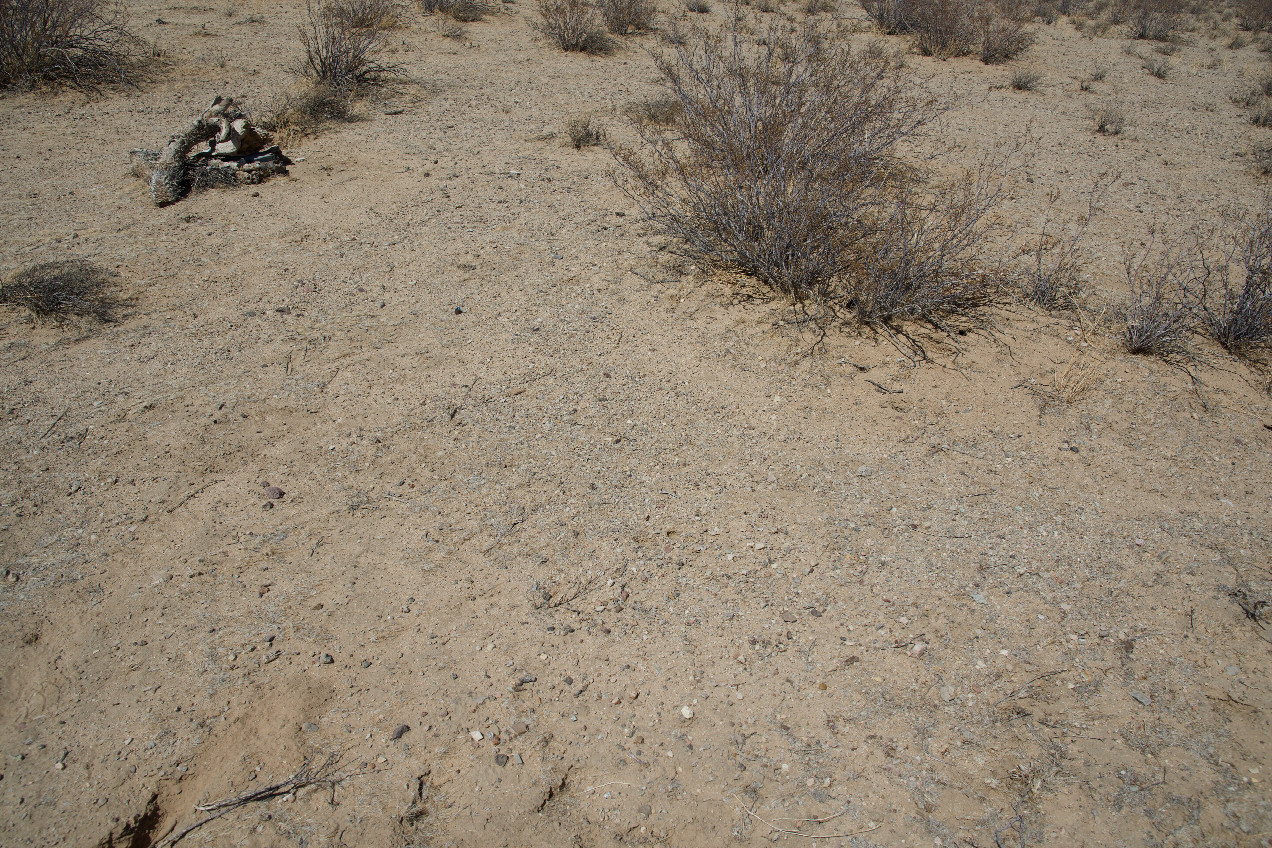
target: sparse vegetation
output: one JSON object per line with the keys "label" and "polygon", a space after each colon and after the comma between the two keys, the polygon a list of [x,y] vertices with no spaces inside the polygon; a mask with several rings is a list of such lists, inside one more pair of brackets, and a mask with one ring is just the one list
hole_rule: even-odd
{"label": "sparse vegetation", "polygon": [[626,110],[626,115],[636,124],[667,127],[673,125],[682,113],[680,101],[671,97],[659,97],[630,104]]}
{"label": "sparse vegetation", "polygon": [[1207,270],[1200,260],[1198,251],[1181,241],[1159,245],[1155,238],[1140,252],[1128,255],[1124,263],[1124,269],[1130,290],[1130,299],[1126,307],[1124,343],[1127,351],[1134,354],[1153,355],[1168,359],[1192,358],[1192,351],[1189,339],[1197,324],[1197,298],[1204,287]]}
{"label": "sparse vegetation", "polygon": [[688,11],[698,14],[708,14],[711,10],[710,3],[706,0],[686,0],[686,7]]}
{"label": "sparse vegetation", "polygon": [[64,260],[40,263],[18,272],[0,286],[0,302],[26,309],[36,320],[59,323],[70,322],[107,322],[115,320],[118,311],[125,303],[114,294],[115,275],[91,263],[81,260]]}
{"label": "sparse vegetation", "polygon": [[1038,71],[1031,69],[1017,69],[1012,74],[1009,82],[1010,86],[1013,90],[1029,92],[1037,90],[1040,86],[1044,76]]}
{"label": "sparse vegetation", "polygon": [[1242,0],[1237,5],[1237,20],[1244,29],[1254,32],[1258,32],[1269,28],[1272,24],[1272,0]]}
{"label": "sparse vegetation", "polygon": [[573,148],[577,150],[604,144],[607,134],[604,128],[590,115],[584,115],[573,118],[567,125],[567,135]]}
{"label": "sparse vegetation", "polygon": [[1181,25],[1185,8],[1183,0],[1127,0],[1123,3],[1128,36],[1135,39],[1160,41],[1164,42],[1172,40]]}
{"label": "sparse vegetation", "polygon": [[655,0],[601,0],[600,5],[601,16],[609,32],[620,36],[635,32],[647,32],[653,29],[658,9]]}
{"label": "sparse vegetation", "polygon": [[276,135],[282,144],[295,137],[316,134],[327,125],[337,123],[350,123],[359,120],[359,115],[354,109],[353,93],[338,91],[326,85],[309,85],[296,92],[287,94],[280,99],[261,121],[262,128]]}
{"label": "sparse vegetation", "polygon": [[1014,59],[1035,43],[1037,37],[1035,32],[1018,21],[987,14],[983,16],[980,50],[981,61],[986,64],[1002,64]]}
{"label": "sparse vegetation", "polygon": [[1143,68],[1153,77],[1164,80],[1169,76],[1172,66],[1169,60],[1164,56],[1157,55],[1145,58],[1143,62]]}
{"label": "sparse vegetation", "polygon": [[1023,290],[1026,299],[1046,309],[1068,308],[1076,305],[1081,291],[1082,273],[1085,263],[1082,245],[1088,230],[1108,190],[1116,179],[1115,176],[1097,178],[1087,198],[1087,208],[1074,224],[1066,227],[1058,227],[1054,217],[1055,207],[1060,198],[1058,189],[1051,192],[1036,241],[1022,253],[1028,260]]}
{"label": "sparse vegetation", "polygon": [[486,0],[420,0],[420,9],[427,14],[438,14],[448,16],[460,23],[479,22],[496,11],[496,5]]}
{"label": "sparse vegetation", "polygon": [[592,5],[584,0],[539,0],[539,10],[541,18],[538,29],[562,50],[568,52],[579,52],[596,55],[608,53],[613,49],[613,43],[603,28]]}
{"label": "sparse vegetation", "polygon": [[0,0],[0,89],[48,84],[92,88],[106,84],[133,84],[146,74],[148,67],[157,61],[157,52],[127,28],[124,3],[111,0]]}
{"label": "sparse vegetation", "polygon": [[1253,216],[1238,218],[1234,221],[1225,254],[1226,261],[1218,291],[1205,293],[1201,300],[1207,327],[1216,340],[1226,349],[1237,354],[1246,354],[1252,348],[1272,341],[1272,195],[1265,195],[1261,207]]}
{"label": "sparse vegetation", "polygon": [[1025,24],[1033,15],[1018,8],[1005,15],[1000,5],[982,0],[861,0],[863,8],[881,30],[889,34],[907,34],[913,38],[916,47],[922,54],[945,58],[963,56],[979,52],[983,61],[989,64],[1000,64],[1016,57],[1034,43],[1037,34]]}
{"label": "sparse vegetation", "polygon": [[801,309],[822,315],[848,309],[864,322],[882,325],[896,319],[937,319],[985,304],[997,291],[997,279],[981,262],[988,212],[999,201],[1005,164],[1001,157],[942,184],[896,158],[897,144],[916,135],[945,109],[939,100],[911,78],[895,59],[878,50],[853,54],[811,25],[794,34],[766,33],[758,47],[745,42],[736,30],[724,35],[699,32],[657,63],[666,87],[683,111],[672,134],[646,122],[635,124],[648,156],[621,149],[616,155],[625,172],[619,184],[641,205],[657,230],[680,240],[683,252],[705,266],[738,269],[793,300]]}
{"label": "sparse vegetation", "polygon": [[384,84],[392,77],[402,74],[399,67],[379,60],[379,56],[386,43],[386,35],[380,26],[355,26],[357,0],[333,0],[316,9],[311,4],[307,4],[307,21],[299,29],[305,56],[302,72],[317,88],[339,94],[357,95]]}
{"label": "sparse vegetation", "polygon": [[1094,82],[1102,82],[1107,78],[1108,68],[1106,65],[1100,64],[1096,64],[1092,69],[1088,77]]}
{"label": "sparse vegetation", "polygon": [[322,13],[340,25],[351,29],[374,30],[385,30],[392,29],[400,25],[403,8],[400,0],[341,0],[329,4],[322,9]]}

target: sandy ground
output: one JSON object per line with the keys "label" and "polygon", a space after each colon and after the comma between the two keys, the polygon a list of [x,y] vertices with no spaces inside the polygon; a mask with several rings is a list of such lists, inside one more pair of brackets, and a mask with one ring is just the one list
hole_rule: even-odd
{"label": "sandy ground", "polygon": [[[886,340],[844,329],[823,341],[789,326],[790,311],[691,268],[643,230],[635,206],[609,181],[610,153],[566,147],[561,130],[574,113],[595,111],[619,143],[634,137],[614,113],[657,90],[646,37],[605,58],[563,55],[536,38],[525,1],[449,40],[426,18],[394,33],[395,56],[420,83],[357,122],[291,145],[292,175],[251,189],[209,191],[159,210],[128,171],[128,149],[156,145],[221,92],[262,108],[289,83],[300,4],[129,5],[142,33],[168,50],[172,69],[151,87],[104,96],[11,94],[0,101],[0,272],[74,255],[114,268],[135,305],[123,322],[81,334],[0,312],[0,677],[0,844],[147,846],[206,817],[195,807],[286,780],[317,752],[338,751],[337,781],[242,806],[186,836],[181,845],[755,845],[778,842],[863,846],[1246,846],[1272,841],[1272,645],[1232,596],[1269,597],[1272,417],[1267,374],[1211,350],[1197,374],[1120,352],[1113,330],[1015,306],[916,368]],[[1084,38],[1062,20],[1018,63],[1046,73],[1034,94],[1002,88],[1011,69],[911,57],[913,68],[962,100],[933,144],[963,162],[1031,127],[1036,152],[1004,211],[1023,233],[1036,226],[1052,187],[1070,219],[1095,173],[1119,174],[1090,242],[1093,291],[1116,298],[1121,255],[1155,224],[1185,225],[1255,201],[1262,190],[1246,153],[1266,135],[1228,98],[1267,67],[1266,55],[1193,33],[1165,82],[1148,76],[1118,38]],[[1092,133],[1089,105],[1119,100],[1132,123],[1117,139]],[[1091,385],[1071,404],[1038,395],[1076,361]],[[1101,63],[1109,75],[1085,93],[1076,80]],[[843,19],[869,39],[859,8],[843,8]]]}

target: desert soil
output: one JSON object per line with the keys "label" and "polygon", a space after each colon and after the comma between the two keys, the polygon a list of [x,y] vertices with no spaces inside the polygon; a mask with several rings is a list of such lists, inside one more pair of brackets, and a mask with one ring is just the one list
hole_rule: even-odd
{"label": "desert soil", "polygon": [[[262,110],[292,83],[302,3],[169,4],[129,3],[138,30],[166,50],[171,65],[152,85],[101,94],[11,94],[0,99],[0,272],[75,255],[115,270],[132,305],[122,322],[79,331],[0,312],[0,677],[0,843],[13,846],[153,845],[208,816],[196,807],[274,784],[334,751],[333,780],[236,808],[184,837],[180,845],[750,846],[778,842],[855,846],[1246,846],[1272,841],[1272,631],[1242,612],[1272,588],[1272,413],[1267,372],[1209,349],[1195,370],[1123,353],[1111,323],[1005,304],[982,331],[930,344],[931,361],[914,363],[886,338],[846,326],[819,338],[740,281],[698,271],[642,226],[638,208],[611,182],[608,149],[572,150],[562,136],[568,118],[590,110],[619,144],[635,141],[619,114],[628,103],[659,94],[647,36],[604,58],[562,54],[537,35],[525,0],[448,40],[426,16],[393,33],[394,55],[416,80],[388,101],[363,104],[364,120],[287,143],[292,175],[254,187],[203,192],[159,210],[127,168],[130,147],[155,147],[221,92]],[[1268,135],[1228,99],[1269,67],[1258,48],[1227,49],[1230,32],[1189,32],[1165,81],[1141,69],[1151,45],[1083,36],[1062,18],[1012,67],[908,57],[911,67],[960,103],[926,145],[961,163],[1030,131],[1033,153],[1003,210],[1017,244],[1037,229],[1051,189],[1070,225],[1095,174],[1118,174],[1089,241],[1092,302],[1124,296],[1120,259],[1156,226],[1179,228],[1255,204],[1264,190],[1247,153]],[[1120,101],[1131,119],[1122,137],[1094,135],[1088,108]],[[836,13],[856,44],[874,39],[858,7]],[[1045,73],[1035,93],[1003,86],[1016,66]],[[1108,76],[1084,93],[1077,80],[1102,63]]]}

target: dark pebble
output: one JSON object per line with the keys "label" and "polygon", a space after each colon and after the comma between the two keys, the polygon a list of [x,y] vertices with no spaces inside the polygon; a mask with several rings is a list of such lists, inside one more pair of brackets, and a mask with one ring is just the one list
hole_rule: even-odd
{"label": "dark pebble", "polygon": [[537,682],[537,677],[533,675],[524,675],[520,677],[518,682],[523,685],[532,683]]}
{"label": "dark pebble", "polygon": [[277,486],[270,486],[266,489],[265,493],[268,498],[276,500],[283,498],[286,492]]}
{"label": "dark pebble", "polygon": [[390,739],[395,741],[399,739],[408,732],[411,730],[410,726],[405,724],[401,724],[393,730],[390,736]]}
{"label": "dark pebble", "polygon": [[503,767],[507,765],[509,759],[508,755],[500,753],[495,756],[495,762],[499,767]]}
{"label": "dark pebble", "polygon": [[325,653],[321,655],[320,662],[322,664],[330,664],[334,663],[334,658],[329,654]]}
{"label": "dark pebble", "polygon": [[262,506],[263,509],[269,510],[274,508],[273,502],[267,500]]}

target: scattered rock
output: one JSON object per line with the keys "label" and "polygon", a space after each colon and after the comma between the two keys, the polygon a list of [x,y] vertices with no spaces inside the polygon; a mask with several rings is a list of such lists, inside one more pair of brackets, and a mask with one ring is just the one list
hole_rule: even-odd
{"label": "scattered rock", "polygon": [[952,686],[946,685],[939,688],[939,696],[943,701],[948,702],[953,701],[957,695],[957,690]]}
{"label": "scattered rock", "polygon": [[372,664],[369,660],[365,660],[361,662],[361,667],[365,669],[365,668],[369,668]]}
{"label": "scattered rock", "polygon": [[272,500],[282,499],[285,496],[286,492],[277,486],[269,486],[265,491],[266,497]]}
{"label": "scattered rock", "polygon": [[318,731],[318,725],[312,722],[306,722],[302,723],[302,730],[310,733]]}
{"label": "scattered rock", "polygon": [[484,737],[481,731],[474,730],[469,733],[470,737],[476,742],[482,741]]}
{"label": "scattered rock", "polygon": [[510,759],[508,755],[500,753],[495,756],[495,762],[497,766],[501,767],[505,767]]}
{"label": "scattered rock", "polygon": [[334,659],[331,655],[327,653],[323,653],[320,658],[320,664],[326,665],[334,663]]}
{"label": "scattered rock", "polygon": [[782,620],[787,623],[794,623],[798,621],[798,617],[793,613],[789,611],[785,611],[782,615]]}
{"label": "scattered rock", "polygon": [[390,740],[395,741],[399,739],[411,730],[410,726],[405,724],[401,724],[394,729],[390,735]]}
{"label": "scattered rock", "polygon": [[1151,703],[1151,696],[1133,689],[1130,693],[1131,697],[1144,706],[1149,706]]}
{"label": "scattered rock", "polygon": [[694,718],[694,711],[690,707],[686,705],[681,708],[680,713],[682,717],[686,720],[690,720]]}
{"label": "scattered rock", "polygon": [[514,764],[519,765],[524,765],[524,760],[520,754],[514,754],[512,758]]}
{"label": "scattered rock", "polygon": [[857,471],[857,477],[867,478],[873,475],[874,471],[871,467],[867,466],[861,466]]}
{"label": "scattered rock", "polygon": [[982,593],[976,593],[971,596],[973,601],[978,604],[987,604],[987,598]]}
{"label": "scattered rock", "polygon": [[917,658],[923,656],[927,649],[927,644],[923,642],[916,642],[912,646],[909,652],[910,656]]}
{"label": "scattered rock", "polygon": [[512,723],[511,727],[511,732],[517,736],[525,734],[529,729],[528,725],[525,722],[520,721]]}

